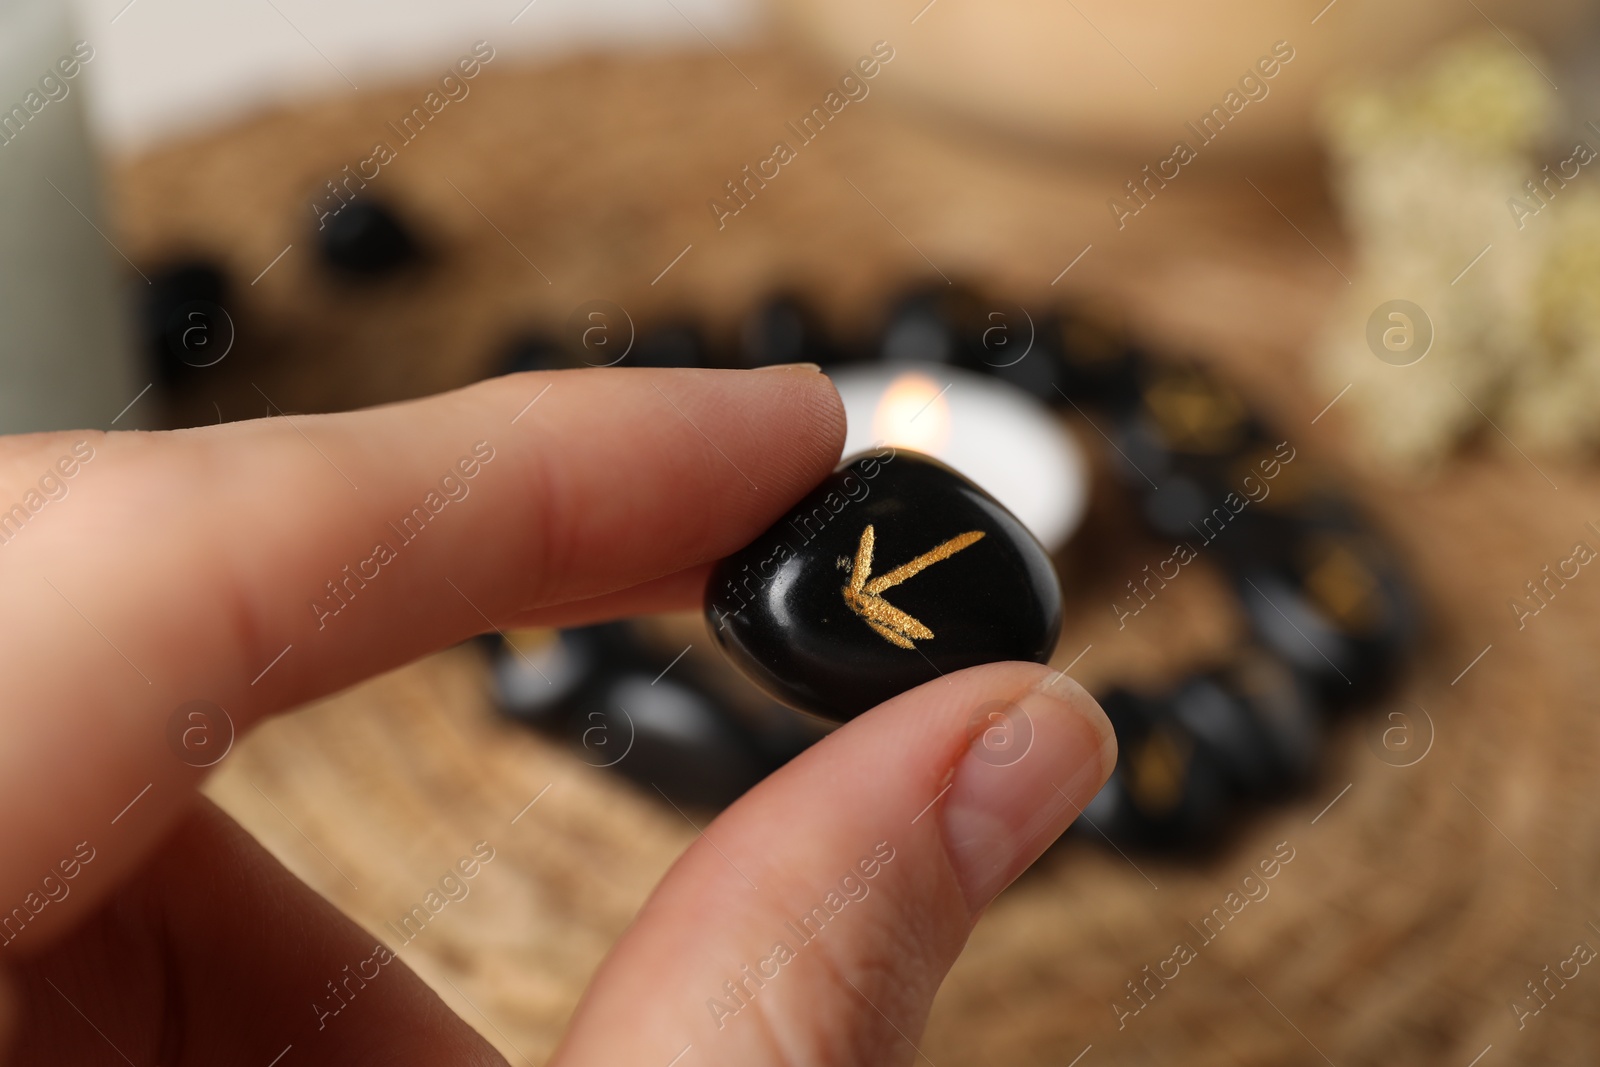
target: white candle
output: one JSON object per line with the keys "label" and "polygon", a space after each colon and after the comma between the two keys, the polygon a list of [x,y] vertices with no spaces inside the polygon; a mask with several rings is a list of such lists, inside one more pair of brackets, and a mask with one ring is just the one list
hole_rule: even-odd
{"label": "white candle", "polygon": [[848,421],[845,456],[885,443],[933,456],[972,480],[1010,510],[1050,552],[1060,548],[1082,519],[1087,500],[1087,472],[1081,448],[1052,411],[1028,393],[997,379],[939,364],[893,363],[842,367],[829,373],[845,405]]}
{"label": "white candle", "polygon": [[[110,232],[100,210],[98,185],[81,107],[86,65],[93,65],[94,42],[77,43],[70,32],[64,4],[49,0],[0,0],[0,433],[109,426],[145,383],[136,379],[119,270],[132,273],[100,231]],[[115,422],[119,429],[139,426],[150,402],[148,398]]]}

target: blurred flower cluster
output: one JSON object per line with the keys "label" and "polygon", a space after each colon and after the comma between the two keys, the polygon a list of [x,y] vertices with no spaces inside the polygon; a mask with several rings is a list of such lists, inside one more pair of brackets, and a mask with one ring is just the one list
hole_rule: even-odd
{"label": "blurred flower cluster", "polygon": [[[1350,293],[1331,323],[1320,361],[1326,383],[1337,389],[1353,383],[1348,402],[1372,453],[1412,474],[1432,470],[1466,439],[1489,430],[1486,417],[1521,449],[1548,454],[1591,453],[1600,443],[1600,190],[1591,174],[1600,141],[1593,123],[1564,133],[1573,117],[1563,115],[1544,60],[1528,48],[1494,35],[1461,40],[1432,53],[1404,82],[1343,90],[1329,98],[1324,114],[1336,191],[1358,261]],[[1371,324],[1378,311],[1397,299],[1414,303],[1427,322],[1395,319],[1407,329],[1431,329],[1431,345],[1405,360],[1384,352],[1375,338],[1394,336]]]}

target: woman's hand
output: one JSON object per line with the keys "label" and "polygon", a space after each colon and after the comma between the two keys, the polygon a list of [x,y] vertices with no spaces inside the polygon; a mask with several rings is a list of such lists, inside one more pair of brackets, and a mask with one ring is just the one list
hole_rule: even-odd
{"label": "woman's hand", "polygon": [[[21,1064],[499,1064],[503,1060],[396,959],[327,1027],[309,1009],[350,961],[370,958],[376,941],[294,878],[195,789],[201,777],[171,738],[175,709],[194,699],[220,704],[241,728],[491,627],[569,624],[698,604],[709,563],[746,543],[834,466],[845,419],[832,386],[810,367],[753,372],[607,370],[507,377],[428,400],[346,415],[289,417],[163,434],[41,434],[0,441],[0,675],[6,687],[0,764],[0,950],[10,1062]],[[834,733],[731,807],[677,863],[595,978],[556,1062],[609,1064],[908,1063],[936,989],[983,907],[1062,831],[1106,778],[1115,746],[1099,708],[1071,682],[1036,664],[997,664],[960,672],[901,696]],[[983,742],[998,707],[1032,744],[995,750]]]}

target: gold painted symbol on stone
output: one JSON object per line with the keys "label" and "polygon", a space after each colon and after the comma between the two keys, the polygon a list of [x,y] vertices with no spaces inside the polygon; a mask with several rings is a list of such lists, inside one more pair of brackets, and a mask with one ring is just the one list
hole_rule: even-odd
{"label": "gold painted symbol on stone", "polygon": [[986,534],[982,531],[971,531],[950,539],[907,563],[877,578],[870,578],[875,544],[875,528],[869,524],[862,533],[852,569],[850,583],[841,589],[846,604],[876,632],[894,645],[907,649],[915,649],[913,639],[932,639],[935,635],[926,625],[882,598],[881,594],[930,566],[949,557],[982,539]]}

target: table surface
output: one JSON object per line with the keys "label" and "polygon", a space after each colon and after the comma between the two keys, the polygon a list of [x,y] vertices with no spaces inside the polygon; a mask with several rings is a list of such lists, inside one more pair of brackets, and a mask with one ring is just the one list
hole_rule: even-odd
{"label": "table surface", "polygon": [[[1069,296],[1120,310],[1149,338],[1228,373],[1305,455],[1338,471],[1402,554],[1425,598],[1430,624],[1422,649],[1393,693],[1332,731],[1319,784],[1304,799],[1253,816],[1219,857],[1200,865],[1126,856],[1070,839],[990,909],[939,996],[922,1049],[938,1065],[1067,1064],[1092,1044],[1090,1063],[1468,1063],[1481,1053],[1544,1064],[1595,1061],[1595,994],[1579,978],[1521,1031],[1508,1004],[1583,939],[1593,944],[1600,717],[1593,710],[1596,587],[1577,580],[1521,632],[1506,602],[1600,518],[1594,468],[1541,462],[1548,482],[1515,454],[1482,444],[1424,484],[1406,483],[1360,457],[1343,411],[1311,356],[1355,266],[1312,169],[1223,160],[1190,171],[1119,232],[1104,205],[1138,163],[1078,160],[1071,151],[1013,144],[875,99],[848,111],[719,231],[706,204],[837,76],[777,50],[743,50],[730,56],[762,86],[755,93],[721,57],[585,58],[542,67],[495,66],[374,181],[426,234],[436,261],[418,278],[360,290],[325,285],[309,250],[310,198],[421,97],[420,85],[283,110],[199,140],[170,144],[122,166],[110,187],[120,247],[144,266],[199,252],[224,262],[237,282],[240,350],[170,409],[175,422],[264,415],[253,381],[286,411],[332,410],[438,391],[481,376],[514,329],[557,326],[585,299],[612,298],[642,324],[701,319],[726,338],[741,311],[780,285],[808,294],[840,329],[863,329],[878,301],[913,279],[966,278],[1033,304]],[[698,831],[679,812],[495,717],[479,650],[464,645],[262,726],[209,782],[206,790],[309,884],[374,932],[404,913],[478,839],[496,847],[492,870],[400,955],[513,1061],[546,1059],[588,976],[659,877]],[[1239,626],[1219,580],[1201,570],[1120,632],[1109,609],[1123,580],[1167,550],[1132,534],[1102,481],[1093,522],[1064,561],[1072,607],[1057,658],[1089,685],[1169,676],[1231,642]],[[1281,841],[1296,850],[1264,900],[1253,904],[1123,1030],[1110,1007],[1145,965],[1160,961]],[[1370,736],[1397,711],[1432,730],[1426,757],[1402,769],[1378,759]]]}

